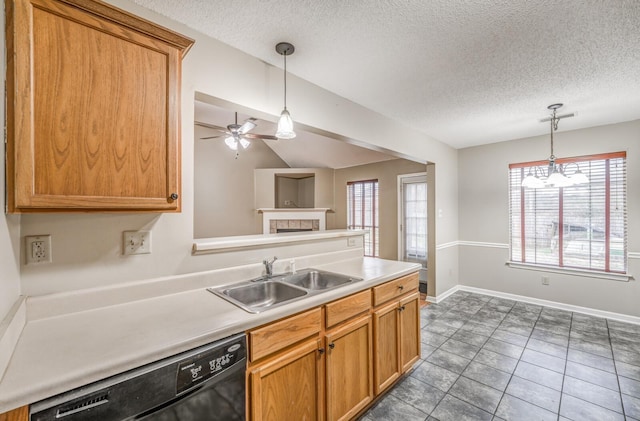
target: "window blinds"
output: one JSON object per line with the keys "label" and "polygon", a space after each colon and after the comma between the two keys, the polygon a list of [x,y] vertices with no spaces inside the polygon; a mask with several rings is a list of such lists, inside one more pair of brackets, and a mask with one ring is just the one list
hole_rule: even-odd
{"label": "window blinds", "polygon": [[379,257],[379,236],[378,213],[378,180],[367,180],[365,181],[356,181],[347,183],[347,192],[348,196],[347,205],[347,229],[363,229],[368,231],[364,240],[364,252],[365,256]]}
{"label": "window blinds", "polygon": [[566,187],[526,188],[521,187],[523,178],[530,172],[546,173],[548,162],[544,161],[509,165],[511,261],[559,267],[574,268],[607,272],[626,273],[627,265],[626,162],[626,152],[555,160],[569,175],[579,168],[591,181],[587,184]]}

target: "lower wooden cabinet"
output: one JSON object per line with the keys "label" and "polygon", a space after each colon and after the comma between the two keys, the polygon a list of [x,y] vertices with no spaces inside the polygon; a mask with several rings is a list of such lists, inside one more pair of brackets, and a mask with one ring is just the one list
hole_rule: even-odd
{"label": "lower wooden cabinet", "polygon": [[373,315],[374,327],[375,377],[375,393],[378,394],[392,384],[401,374],[399,351],[400,334],[398,325],[399,321],[399,304],[395,301],[376,310]]}
{"label": "lower wooden cabinet", "polygon": [[248,419],[255,421],[276,420],[319,420],[336,421],[353,419],[370,405],[379,394],[390,386],[420,358],[419,301],[417,274],[412,274],[252,330],[248,332],[249,341],[248,392]]}
{"label": "lower wooden cabinet", "polygon": [[251,392],[249,398],[250,418],[256,421],[303,420],[322,420],[323,373],[321,363],[323,350],[319,339],[311,339],[268,361],[257,365],[250,369],[249,380],[249,388]]}
{"label": "lower wooden cabinet", "polygon": [[17,408],[8,412],[0,414],[0,421],[28,421],[29,413],[28,406],[22,406],[24,407]]}
{"label": "lower wooden cabinet", "polygon": [[394,300],[375,309],[374,313],[374,321],[375,383],[375,393],[379,394],[392,384],[400,375],[408,370],[420,357],[419,294],[415,292],[398,300]]}
{"label": "lower wooden cabinet", "polygon": [[371,316],[367,315],[336,329],[326,333],[327,353],[326,359],[327,399],[327,421],[350,419],[371,402],[374,396],[373,385],[372,344],[372,329]]}
{"label": "lower wooden cabinet", "polygon": [[400,345],[400,364],[403,373],[410,369],[415,362],[419,360],[421,351],[420,340],[420,312],[419,293],[416,292],[405,298],[400,301],[399,322],[400,337],[399,341]]}

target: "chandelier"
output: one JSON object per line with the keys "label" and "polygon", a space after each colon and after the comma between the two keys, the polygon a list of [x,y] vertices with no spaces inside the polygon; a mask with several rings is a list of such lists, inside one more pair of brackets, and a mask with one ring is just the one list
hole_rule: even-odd
{"label": "chandelier", "polygon": [[[557,111],[564,104],[558,103],[547,106],[552,112],[551,116],[540,121],[543,122],[550,121],[550,140],[551,152],[546,172],[544,168],[538,166],[530,167],[528,173],[522,182],[522,187],[529,188],[539,188],[566,187],[589,183],[589,179],[580,169],[578,164],[574,162],[563,164],[556,163],[556,158],[554,154],[554,133],[557,129],[559,120],[564,118],[573,117],[574,113],[557,116]],[[570,169],[574,171],[569,175]],[[571,167],[576,166],[575,170]]]}

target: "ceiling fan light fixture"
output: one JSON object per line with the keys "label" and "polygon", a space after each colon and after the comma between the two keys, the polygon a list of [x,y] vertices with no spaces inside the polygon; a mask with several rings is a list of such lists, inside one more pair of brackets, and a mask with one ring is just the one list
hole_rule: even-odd
{"label": "ceiling fan light fixture", "polygon": [[278,126],[276,134],[276,137],[280,139],[292,139],[296,137],[293,127],[293,121],[287,109],[287,105],[286,101],[287,97],[287,78],[286,61],[287,55],[292,55],[296,48],[291,44],[286,42],[282,42],[277,44],[275,48],[278,53],[283,56],[284,60],[284,107],[278,122]]}
{"label": "ceiling fan light fixture", "polygon": [[247,148],[251,143],[247,140],[246,139],[241,137],[239,140],[239,142],[243,149],[247,149]]}
{"label": "ceiling fan light fixture", "polygon": [[236,140],[233,136],[229,136],[225,138],[225,144],[232,150],[237,151],[238,147],[238,145]]}

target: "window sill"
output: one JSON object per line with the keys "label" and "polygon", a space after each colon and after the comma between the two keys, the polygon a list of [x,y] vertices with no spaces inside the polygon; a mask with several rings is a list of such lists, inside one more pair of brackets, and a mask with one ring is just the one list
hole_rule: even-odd
{"label": "window sill", "polygon": [[631,274],[608,273],[588,270],[569,268],[562,268],[540,265],[509,261],[504,264],[512,268],[554,273],[595,278],[605,279],[623,282],[628,282],[635,279]]}

